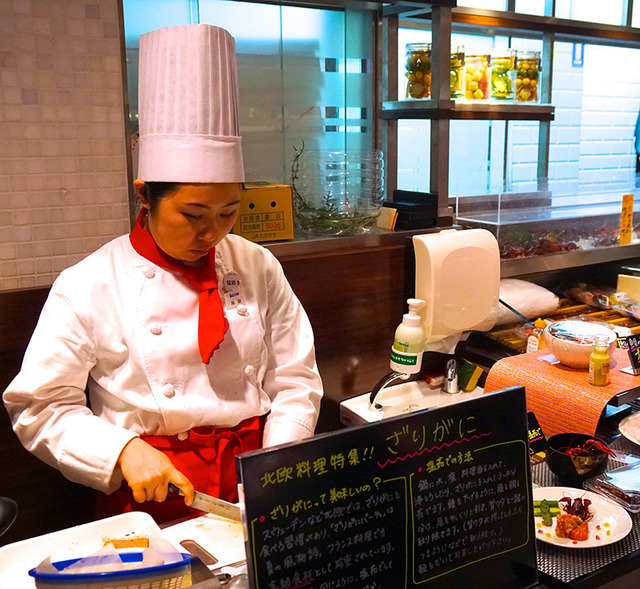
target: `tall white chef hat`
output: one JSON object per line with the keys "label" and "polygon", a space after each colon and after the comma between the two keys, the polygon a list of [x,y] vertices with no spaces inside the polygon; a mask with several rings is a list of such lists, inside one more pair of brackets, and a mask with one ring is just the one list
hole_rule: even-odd
{"label": "tall white chef hat", "polygon": [[234,38],[225,30],[211,25],[199,24],[162,28],[140,36],[139,77],[139,149],[138,178],[147,181],[206,183],[244,182],[241,138],[239,134],[237,94],[237,76]]}

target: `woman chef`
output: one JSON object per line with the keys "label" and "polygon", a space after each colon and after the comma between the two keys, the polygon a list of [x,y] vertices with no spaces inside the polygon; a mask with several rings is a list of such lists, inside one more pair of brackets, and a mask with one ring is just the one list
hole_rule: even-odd
{"label": "woman chef", "polygon": [[[74,481],[110,494],[101,499],[100,517],[139,508],[150,512],[160,522],[188,515],[194,489],[237,502],[236,453],[313,436],[323,389],[315,361],[311,326],[277,262],[266,249],[229,233],[237,217],[243,173],[241,140],[238,136],[234,39],[225,30],[209,25],[188,25],[157,30],[141,36],[139,95],[139,179],[133,184],[143,207],[132,233],[115,239],[74,266],[63,271],[52,288],[18,374],[2,396],[17,435],[27,449]],[[184,499],[168,494],[168,483],[173,483],[186,495]],[[89,391],[90,409],[86,404],[85,388]]]}

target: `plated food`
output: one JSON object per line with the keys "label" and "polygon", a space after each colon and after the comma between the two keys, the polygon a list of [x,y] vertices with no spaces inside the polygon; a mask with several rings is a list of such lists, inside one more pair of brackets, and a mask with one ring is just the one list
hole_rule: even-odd
{"label": "plated food", "polygon": [[536,537],[540,541],[570,548],[592,548],[617,542],[626,536],[632,530],[632,522],[628,513],[619,505],[595,493],[576,488],[554,487],[541,487],[533,490],[534,502],[546,501],[549,506],[551,525],[545,525],[543,515],[534,516]]}
{"label": "plated food", "polygon": [[618,428],[620,433],[631,442],[640,445],[640,413],[634,413],[626,417],[621,421]]}
{"label": "plated food", "polygon": [[564,483],[572,486],[587,479],[603,473],[607,469],[609,456],[615,457],[615,453],[610,449],[604,441],[589,435],[578,433],[563,433],[550,436],[548,440],[547,463],[550,470]]}

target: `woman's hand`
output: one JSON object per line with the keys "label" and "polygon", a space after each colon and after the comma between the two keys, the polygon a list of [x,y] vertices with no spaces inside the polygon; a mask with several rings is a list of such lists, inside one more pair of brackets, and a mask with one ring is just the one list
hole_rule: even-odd
{"label": "woman's hand", "polygon": [[167,456],[141,439],[136,437],[129,441],[122,451],[118,459],[118,464],[125,479],[133,493],[134,500],[139,503],[150,500],[161,502],[166,499],[168,492],[168,484],[172,483],[183,492],[186,505],[191,505],[194,497],[194,489],[189,479],[176,469]]}

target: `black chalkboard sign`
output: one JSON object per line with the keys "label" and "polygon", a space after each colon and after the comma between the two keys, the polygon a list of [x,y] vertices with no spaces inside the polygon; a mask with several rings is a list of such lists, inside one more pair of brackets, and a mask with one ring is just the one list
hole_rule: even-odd
{"label": "black chalkboard sign", "polygon": [[631,370],[634,376],[640,375],[640,336],[636,335],[630,335],[619,339],[625,342],[631,364]]}
{"label": "black chalkboard sign", "polygon": [[455,587],[529,587],[537,581],[525,394],[523,387],[514,387],[462,402],[322,435],[300,442],[243,454],[236,459],[245,501],[247,550],[250,581],[252,589],[377,589]]}

